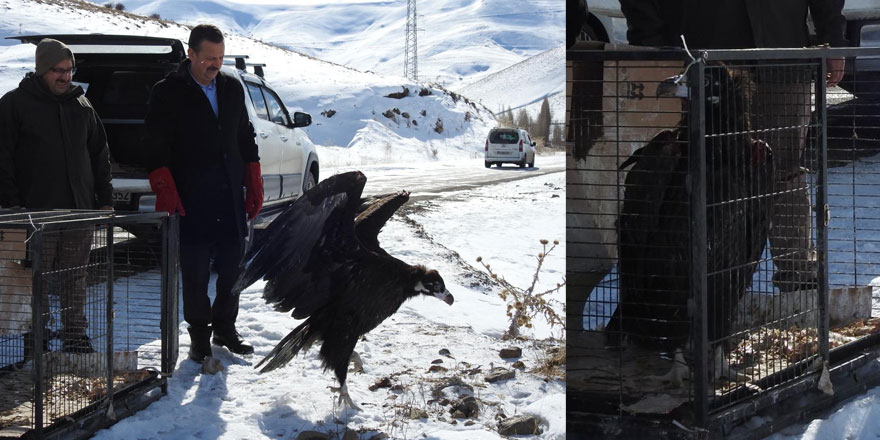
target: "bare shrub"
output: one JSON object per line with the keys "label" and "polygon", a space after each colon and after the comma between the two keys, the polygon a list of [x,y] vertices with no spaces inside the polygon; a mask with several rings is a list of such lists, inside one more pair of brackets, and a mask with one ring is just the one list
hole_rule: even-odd
{"label": "bare shrub", "polygon": [[553,308],[554,305],[562,305],[564,311],[564,304],[547,296],[558,291],[566,284],[564,279],[553,288],[536,294],[535,289],[543,263],[547,255],[553,251],[559,242],[555,240],[548,250],[548,241],[543,238],[540,242],[544,248],[537,256],[537,266],[529,288],[523,289],[513,285],[502,276],[492,271],[490,265],[484,262],[481,256],[476,259],[486,269],[493,280],[501,286],[502,290],[498,295],[508,304],[506,313],[510,320],[510,325],[504,335],[504,339],[514,338],[520,335],[520,327],[531,328],[533,319],[539,315],[543,316],[552,328],[558,328],[564,331],[565,326],[564,317],[560,316]]}

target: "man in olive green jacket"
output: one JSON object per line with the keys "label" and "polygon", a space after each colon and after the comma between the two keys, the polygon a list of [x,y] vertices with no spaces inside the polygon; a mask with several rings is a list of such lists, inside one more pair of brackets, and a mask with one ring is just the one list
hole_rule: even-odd
{"label": "man in olive green jacket", "polygon": [[[36,46],[36,71],[27,74],[18,87],[0,98],[0,207],[35,210],[56,209],[97,209],[112,210],[112,192],[108,144],[102,124],[80,86],[74,86],[71,81],[75,70],[75,59],[69,48],[58,40],[44,39]],[[84,309],[86,285],[84,265],[88,262],[93,228],[77,227],[45,232],[41,253],[42,291],[45,296],[51,287],[61,300],[62,351],[80,353],[94,352],[86,332],[88,324]],[[42,300],[43,326],[49,323],[49,300]],[[49,332],[44,331],[43,349],[49,349]],[[27,333],[25,337],[25,352],[33,342]]]}

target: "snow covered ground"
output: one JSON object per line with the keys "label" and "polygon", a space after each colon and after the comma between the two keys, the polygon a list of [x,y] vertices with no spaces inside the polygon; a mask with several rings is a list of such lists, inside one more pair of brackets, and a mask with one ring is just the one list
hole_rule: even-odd
{"label": "snow covered ground", "polygon": [[[447,193],[436,198],[411,202],[403,217],[395,216],[380,235],[380,242],[389,253],[409,263],[421,263],[438,270],[456,299],[452,307],[431,298],[412,300],[360,342],[356,349],[364,360],[365,373],[349,373],[348,381],[353,400],[363,408],[359,413],[339,406],[328,387],[336,385],[332,373],[322,371],[315,347],[283,368],[263,375],[252,367],[299,322],[266,306],[261,299],[262,281],[242,293],[238,329],[246,340],[255,346],[256,355],[246,360],[220,348],[213,351],[227,368],[216,375],[199,374],[199,365],[185,358],[190,342],[183,323],[180,328],[181,358],[170,382],[168,395],[140,412],[97,434],[96,439],[220,438],[225,439],[295,438],[303,430],[319,431],[340,439],[346,429],[357,431],[364,440],[382,432],[396,439],[502,439],[496,431],[498,415],[536,415],[543,433],[534,438],[565,439],[565,381],[533,371],[548,359],[549,336],[560,337],[560,329],[538,322],[525,341],[501,341],[501,336],[507,327],[506,305],[476,260],[479,256],[515,286],[528,287],[544,239],[561,242],[546,258],[536,290],[552,289],[564,276],[564,173],[560,172],[527,179]],[[472,419],[455,419],[440,399],[456,399],[470,394],[479,400],[479,415]],[[491,384],[483,379],[494,366],[510,369],[516,360],[526,364],[514,378]],[[518,359],[501,359],[498,350],[511,346],[522,347],[523,355]],[[370,391],[368,387],[387,377],[391,386]],[[565,288],[553,294],[561,314]],[[443,370],[428,372],[437,359]]]}

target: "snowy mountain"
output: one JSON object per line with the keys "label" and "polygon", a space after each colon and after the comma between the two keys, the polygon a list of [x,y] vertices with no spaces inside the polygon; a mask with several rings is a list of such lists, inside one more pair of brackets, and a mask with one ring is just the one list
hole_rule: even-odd
{"label": "snowy mountain", "polygon": [[[196,1],[164,0],[126,0],[125,9],[146,16],[157,13],[164,18],[191,25],[208,20],[233,32],[360,70],[373,71],[386,76],[403,76],[406,34],[407,0],[339,0],[332,2],[283,0],[200,0]],[[565,6],[562,0],[526,0],[514,2],[499,0],[434,0],[417,2],[419,80],[439,83],[452,90],[564,43]]]}
{"label": "snowy mountain", "polygon": [[[565,47],[562,45],[525,60],[457,90],[461,94],[482,104],[497,114],[510,108],[516,114],[517,109],[524,108],[533,118],[539,113],[542,102],[546,96],[550,105],[552,121],[563,122],[565,109]],[[511,99],[510,90],[516,90],[517,99]]]}

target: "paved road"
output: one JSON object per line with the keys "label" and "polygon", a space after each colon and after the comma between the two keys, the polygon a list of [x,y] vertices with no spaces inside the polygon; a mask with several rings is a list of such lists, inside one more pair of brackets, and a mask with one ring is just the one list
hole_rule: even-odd
{"label": "paved road", "polygon": [[515,165],[506,165],[501,168],[493,167],[485,168],[483,158],[448,162],[415,164],[375,165],[370,166],[330,168],[322,170],[322,178],[338,173],[356,170],[362,171],[368,178],[363,195],[374,195],[404,190],[411,191],[413,199],[430,198],[441,193],[529,178],[565,170],[565,157],[563,153],[552,156],[538,156],[534,168],[520,168]]}

